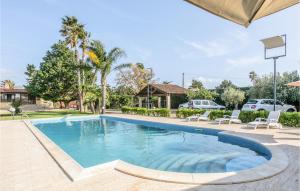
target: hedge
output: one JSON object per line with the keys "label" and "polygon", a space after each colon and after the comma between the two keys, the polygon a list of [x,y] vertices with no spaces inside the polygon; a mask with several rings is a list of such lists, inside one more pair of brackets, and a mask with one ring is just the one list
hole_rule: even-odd
{"label": "hedge", "polygon": [[[176,111],[176,116],[179,118],[184,118],[188,117],[192,115],[198,114],[202,114],[206,111],[205,110],[195,109],[180,109]],[[217,118],[223,117],[225,115],[230,115],[231,113],[231,111],[221,110],[211,110],[211,112],[209,116],[210,119],[213,120]]]}
{"label": "hedge", "polygon": [[285,126],[294,127],[300,127],[300,112],[286,112],[282,113],[280,117],[279,122]]}
{"label": "hedge", "polygon": [[[280,116],[279,121],[282,125],[290,127],[300,127],[300,112],[282,112]],[[263,118],[267,118],[269,113],[270,112],[264,111],[241,111],[239,118],[243,123],[248,123],[255,120],[255,119],[259,117]],[[192,115],[198,114],[202,114],[206,111],[205,110],[189,109],[180,109],[176,111],[176,116],[179,118],[185,118]],[[223,117],[225,115],[231,115],[232,111],[224,110],[211,110],[211,112],[209,116],[210,120],[214,120],[214,119]]]}
{"label": "hedge", "polygon": [[130,114],[145,115],[149,116],[164,117],[169,117],[170,115],[170,110],[163,108],[151,109],[135,107],[122,107],[121,109],[122,113]]}
{"label": "hedge", "polygon": [[180,118],[184,118],[197,114],[202,114],[206,111],[205,110],[195,109],[178,109],[176,112],[176,117]]}

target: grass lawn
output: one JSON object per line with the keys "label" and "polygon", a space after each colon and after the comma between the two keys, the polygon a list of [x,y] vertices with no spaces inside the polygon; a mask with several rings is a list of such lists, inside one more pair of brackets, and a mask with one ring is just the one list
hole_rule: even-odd
{"label": "grass lawn", "polygon": [[[71,110],[55,110],[51,111],[46,111],[28,112],[24,112],[24,114],[27,114],[31,119],[38,118],[49,118],[58,117],[62,117],[68,114],[71,114],[75,116],[86,115],[90,115],[93,113],[80,113],[79,111]],[[13,120],[13,118],[10,114],[0,115],[0,120]],[[19,120],[21,119],[21,115],[18,115],[14,117],[14,120]]]}

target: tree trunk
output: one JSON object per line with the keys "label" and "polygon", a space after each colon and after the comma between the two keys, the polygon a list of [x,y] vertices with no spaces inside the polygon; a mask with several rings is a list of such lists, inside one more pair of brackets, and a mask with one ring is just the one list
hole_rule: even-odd
{"label": "tree trunk", "polygon": [[[85,48],[82,48],[82,64],[85,65],[85,54],[84,51],[85,53]],[[82,84],[85,85],[85,73],[83,68],[82,73]],[[85,96],[84,89],[83,88],[81,92],[83,103],[85,99]],[[84,110],[85,113],[87,109],[87,107],[84,106],[83,110]]]}
{"label": "tree trunk", "polygon": [[68,105],[69,107],[69,101],[63,101],[64,105],[65,110],[66,109],[69,109]]}
{"label": "tree trunk", "polygon": [[[78,91],[77,94],[78,92],[79,104],[79,109],[81,113],[83,110],[83,102],[81,90],[81,74],[79,66],[77,69],[77,74],[78,80],[77,78],[78,84],[77,83],[78,87]],[[78,52],[76,46],[74,47],[75,51],[75,59],[78,64]]]}
{"label": "tree trunk", "polygon": [[98,113],[101,114],[101,98],[99,96],[98,101]]}
{"label": "tree trunk", "polygon": [[104,114],[106,109],[106,79],[104,75],[101,77],[101,81],[102,95],[102,101],[101,108],[102,106],[101,114]]}
{"label": "tree trunk", "polygon": [[94,102],[90,102],[90,108],[93,114],[95,114],[95,106]]}

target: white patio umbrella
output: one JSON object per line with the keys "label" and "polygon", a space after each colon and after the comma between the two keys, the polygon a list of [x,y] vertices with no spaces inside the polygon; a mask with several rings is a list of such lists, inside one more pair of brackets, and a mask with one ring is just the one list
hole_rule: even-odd
{"label": "white patio umbrella", "polygon": [[286,85],[290,86],[295,87],[300,87],[300,81],[294,81],[296,82],[291,82]]}
{"label": "white patio umbrella", "polygon": [[246,27],[253,21],[269,15],[289,7],[294,5],[300,2],[300,0],[184,0],[211,13]]}
{"label": "white patio umbrella", "polygon": [[[300,94],[300,81],[294,81],[296,82],[291,82],[286,85],[293,87],[298,87],[299,89],[299,96]],[[299,99],[299,107],[298,111],[300,111],[300,96]]]}

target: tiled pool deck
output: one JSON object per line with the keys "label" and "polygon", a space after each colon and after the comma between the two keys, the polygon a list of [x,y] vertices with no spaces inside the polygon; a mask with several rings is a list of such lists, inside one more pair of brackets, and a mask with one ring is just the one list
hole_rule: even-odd
{"label": "tiled pool deck", "polygon": [[97,175],[75,181],[71,181],[69,177],[66,175],[32,133],[22,121],[4,121],[0,122],[0,190],[61,190],[97,190],[101,191],[110,190],[114,191],[123,190],[130,190],[134,191],[141,190],[212,190],[216,191],[221,190],[236,190],[289,191],[295,191],[300,189],[299,177],[300,155],[300,129],[260,129],[254,130],[241,128],[241,125],[221,125],[221,126],[209,124],[205,122],[185,122],[181,119],[167,118],[156,118],[139,116],[116,114],[111,115],[135,119],[147,120],[168,123],[188,125],[203,127],[210,127],[224,129],[246,137],[254,138],[265,144],[280,148],[287,156],[289,161],[289,165],[287,169],[279,174],[272,177],[257,181],[239,184],[221,185],[205,185],[185,184],[167,183],[140,178],[117,171],[110,167],[104,168],[97,172]]}

